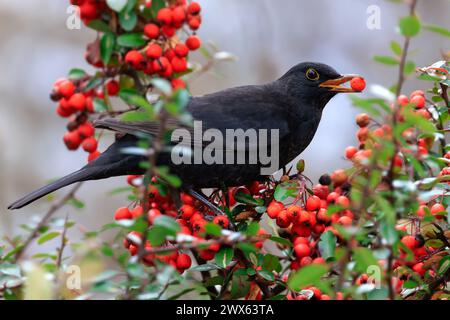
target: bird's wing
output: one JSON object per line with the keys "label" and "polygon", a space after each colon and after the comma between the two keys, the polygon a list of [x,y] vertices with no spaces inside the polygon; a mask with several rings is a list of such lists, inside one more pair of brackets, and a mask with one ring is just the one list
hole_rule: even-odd
{"label": "bird's wing", "polygon": [[[263,86],[247,86],[234,88],[203,96],[191,98],[187,108],[195,121],[201,121],[203,133],[209,129],[215,129],[220,131],[225,139],[227,130],[231,129],[238,130],[235,134],[246,132],[250,129],[259,134],[260,130],[277,130],[280,141],[289,134],[289,119],[286,119],[286,113],[282,110],[283,104]],[[95,121],[96,127],[134,135],[144,134],[156,136],[160,129],[160,121],[144,121],[126,122],[113,118],[106,118]],[[198,140],[193,127],[182,123],[175,118],[169,116],[166,123],[168,129],[184,128],[190,132],[194,145],[208,146],[212,141]],[[231,150],[242,149],[237,145],[231,145],[225,141],[224,150]],[[253,149],[257,145],[250,142],[244,149]],[[257,144],[261,146],[260,139]]]}

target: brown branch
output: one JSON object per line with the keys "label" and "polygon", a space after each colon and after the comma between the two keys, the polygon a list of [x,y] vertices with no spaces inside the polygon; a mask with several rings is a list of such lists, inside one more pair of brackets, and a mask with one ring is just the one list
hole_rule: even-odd
{"label": "brown branch", "polygon": [[61,267],[63,255],[63,252],[65,248],[66,244],[66,235],[68,227],[67,226],[68,220],[68,216],[67,214],[65,220],[64,224],[64,228],[63,231],[61,235],[61,244],[59,249],[58,250],[58,255],[56,265],[58,269]]}
{"label": "brown branch", "polygon": [[28,238],[24,242],[21,249],[15,253],[15,260],[17,261],[21,259],[24,253],[34,239],[38,236],[39,232],[47,223],[50,218],[70,200],[73,199],[76,193],[82,185],[82,182],[79,182],[73,187],[71,191],[67,194],[60,200],[52,205],[46,214],[32,231]]}

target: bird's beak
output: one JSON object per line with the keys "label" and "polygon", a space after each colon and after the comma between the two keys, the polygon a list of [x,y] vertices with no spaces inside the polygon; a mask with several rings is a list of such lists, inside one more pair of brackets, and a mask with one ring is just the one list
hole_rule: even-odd
{"label": "bird's beak", "polygon": [[348,92],[346,93],[353,92],[358,92],[350,87],[347,87],[341,85],[349,82],[354,78],[358,78],[356,77],[362,78],[361,76],[354,74],[349,74],[347,75],[343,75],[338,78],[334,79],[331,79],[324,82],[319,85],[321,87],[327,88],[331,91],[336,92]]}

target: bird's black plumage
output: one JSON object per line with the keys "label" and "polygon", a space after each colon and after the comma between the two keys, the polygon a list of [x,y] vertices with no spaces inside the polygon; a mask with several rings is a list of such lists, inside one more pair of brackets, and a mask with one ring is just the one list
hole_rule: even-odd
{"label": "bird's black plumage", "polygon": [[[338,79],[343,77],[329,66],[317,63],[301,63],[294,67],[278,80],[264,85],[245,86],[233,88],[199,97],[192,97],[189,102],[187,108],[195,120],[202,121],[203,130],[213,128],[225,133],[226,129],[279,129],[279,169],[290,162],[306,148],[313,138],[319,124],[323,109],[328,102],[338,91],[322,85],[329,80]],[[142,174],[143,170],[139,164],[142,160],[142,156],[124,153],[123,149],[135,145],[140,134],[154,135],[159,129],[157,122],[142,122],[136,123],[124,122],[114,119],[99,120],[97,126],[125,134],[113,144],[98,158],[79,170],[31,193],[10,205],[8,209],[18,209],[56,190],[79,181],[94,180],[130,174]],[[260,178],[261,164],[193,164],[173,165],[169,153],[161,153],[158,159],[159,164],[168,165],[174,173],[181,178],[186,188],[202,188],[241,185]],[[170,119],[169,124],[174,127],[180,125],[175,121]]]}

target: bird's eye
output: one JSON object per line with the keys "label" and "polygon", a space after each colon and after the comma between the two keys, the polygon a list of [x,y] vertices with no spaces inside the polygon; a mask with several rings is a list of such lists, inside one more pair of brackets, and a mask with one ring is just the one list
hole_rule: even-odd
{"label": "bird's eye", "polygon": [[306,75],[307,79],[311,80],[312,81],[317,81],[319,78],[320,77],[318,72],[314,69],[311,68],[306,71]]}

